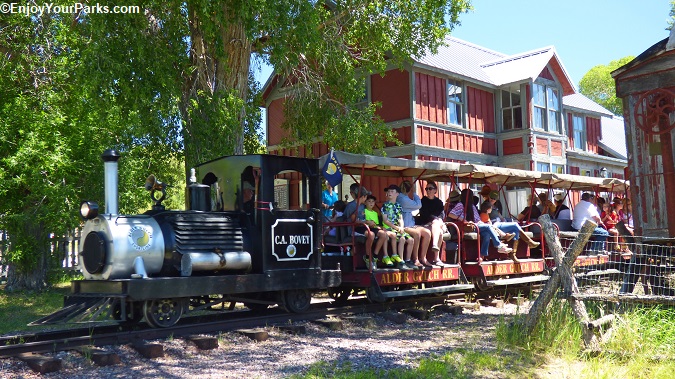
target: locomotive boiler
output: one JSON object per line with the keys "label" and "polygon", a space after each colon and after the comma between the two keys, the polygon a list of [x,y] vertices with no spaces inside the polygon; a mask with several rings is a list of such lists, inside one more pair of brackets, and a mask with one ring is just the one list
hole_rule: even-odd
{"label": "locomotive boiler", "polygon": [[99,214],[97,204],[84,200],[80,210],[85,222],[79,247],[79,264],[85,280],[74,280],[64,309],[33,324],[61,322],[68,320],[95,321],[83,317],[94,315],[99,318],[108,315],[122,321],[138,322],[143,317],[151,326],[164,327],[174,325],[185,312],[209,307],[226,301],[243,303],[250,308],[257,309],[277,304],[291,312],[301,312],[309,309],[312,291],[338,286],[341,281],[339,268],[321,269],[321,215],[318,208],[320,204],[321,178],[317,160],[311,159],[257,155],[223,157],[194,167],[186,192],[187,211],[166,210],[162,204],[167,186],[151,175],[145,183],[153,201],[152,209],[140,215],[119,215],[117,203],[117,162],[120,156],[115,150],[107,150],[102,156],[105,168],[105,213]]}

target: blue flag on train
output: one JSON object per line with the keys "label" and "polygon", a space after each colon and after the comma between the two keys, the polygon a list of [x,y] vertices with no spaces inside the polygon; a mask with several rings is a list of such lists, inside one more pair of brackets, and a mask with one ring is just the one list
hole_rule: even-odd
{"label": "blue flag on train", "polygon": [[327,158],[322,170],[322,174],[329,184],[334,187],[342,182],[342,173],[341,168],[336,155],[332,149],[331,150],[330,156]]}

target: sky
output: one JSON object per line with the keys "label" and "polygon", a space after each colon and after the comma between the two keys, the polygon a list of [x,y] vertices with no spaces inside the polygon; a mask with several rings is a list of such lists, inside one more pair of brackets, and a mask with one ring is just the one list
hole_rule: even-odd
{"label": "sky", "polygon": [[[669,35],[667,30],[670,7],[669,0],[472,0],[474,10],[460,16],[461,25],[452,30],[452,36],[501,53],[511,55],[553,45],[570,79],[578,90],[578,82],[593,66],[606,64],[626,56],[636,56]],[[272,70],[268,66],[256,72],[256,79],[264,86]]]}
{"label": "sky", "polygon": [[461,25],[453,29],[452,36],[498,52],[511,55],[553,45],[570,78],[577,88],[580,80],[593,66],[606,64],[626,56],[636,56],[669,35],[669,31],[665,30],[668,25],[670,7],[669,0],[472,0],[474,10],[460,16]]}

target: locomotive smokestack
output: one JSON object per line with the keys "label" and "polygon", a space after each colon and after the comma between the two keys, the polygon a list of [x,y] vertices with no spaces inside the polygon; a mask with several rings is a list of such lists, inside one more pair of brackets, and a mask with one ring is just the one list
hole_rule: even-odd
{"label": "locomotive smokestack", "polygon": [[101,155],[104,162],[105,188],[105,213],[115,215],[118,213],[118,164],[117,162],[121,155],[116,150],[108,149]]}

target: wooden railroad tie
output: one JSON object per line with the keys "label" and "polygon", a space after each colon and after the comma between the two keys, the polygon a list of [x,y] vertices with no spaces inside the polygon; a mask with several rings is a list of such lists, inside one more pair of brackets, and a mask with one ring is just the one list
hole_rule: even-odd
{"label": "wooden railroad tie", "polygon": [[238,329],[240,330],[236,330],[236,332],[245,336],[257,342],[261,342],[266,341],[269,337],[269,336],[268,332],[262,329]]}
{"label": "wooden railroad tie", "polygon": [[194,343],[198,349],[203,350],[208,350],[217,349],[219,345],[217,337],[205,336],[189,336],[185,338],[185,339]]}
{"label": "wooden railroad tie", "polygon": [[136,342],[131,345],[137,351],[143,356],[150,359],[164,357],[164,352],[163,345],[156,343],[148,343],[144,341]]}
{"label": "wooden railroad tie", "polygon": [[312,321],[327,328],[335,331],[344,329],[344,326],[342,321],[338,319],[320,319]]}
{"label": "wooden railroad tie", "polygon": [[62,363],[61,359],[54,358],[35,354],[27,353],[19,354],[18,358],[27,364],[33,371],[43,374],[59,371],[62,367]]}
{"label": "wooden railroad tie", "polygon": [[118,354],[111,352],[98,348],[91,346],[86,346],[84,347],[80,347],[76,349],[79,353],[85,357],[89,358],[92,362],[98,366],[106,366],[120,364],[121,360]]}

